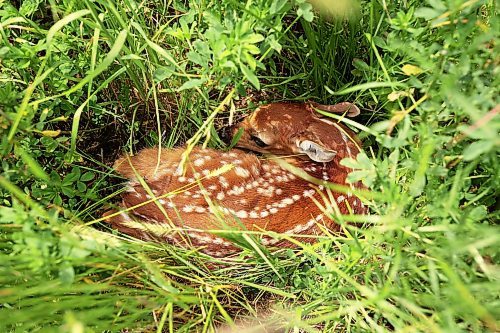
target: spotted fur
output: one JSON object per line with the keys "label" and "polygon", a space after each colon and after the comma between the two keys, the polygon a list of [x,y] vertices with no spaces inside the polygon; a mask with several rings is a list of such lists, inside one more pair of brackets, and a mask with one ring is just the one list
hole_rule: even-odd
{"label": "spotted fur", "polygon": [[[234,244],[210,231],[230,228],[237,230],[266,230],[289,235],[305,234],[312,235],[319,233],[321,225],[335,232],[340,227],[328,218],[315,202],[322,202],[328,195],[324,186],[313,186],[307,181],[278,165],[275,159],[258,158],[255,154],[238,149],[227,152],[198,147],[192,150],[184,174],[178,172],[183,148],[159,150],[155,148],[145,149],[133,157],[125,156],[116,161],[113,168],[129,180],[126,190],[123,194],[119,209],[107,212],[107,220],[114,228],[138,238],[199,247],[206,253],[215,256],[224,256],[239,250]],[[354,157],[361,149],[354,133],[343,125],[319,118],[313,112],[310,105],[275,103],[260,108],[235,128],[235,133],[240,127],[244,130],[238,146],[259,152],[285,155],[288,163],[303,170],[316,179],[344,185],[350,169],[340,165],[340,160],[346,157]],[[297,140],[309,140],[336,152],[335,159],[320,164],[297,153]],[[342,214],[364,214],[368,211],[361,200],[350,193],[333,193],[334,200]],[[289,246],[288,242],[266,237],[261,238],[262,245]],[[269,144],[267,148],[257,147],[250,137],[258,132]],[[351,188],[362,188],[361,184],[350,184]],[[142,186],[140,177],[146,182],[147,187]],[[224,223],[220,223],[220,214],[222,214]],[[312,238],[305,238],[301,241],[312,241]]]}

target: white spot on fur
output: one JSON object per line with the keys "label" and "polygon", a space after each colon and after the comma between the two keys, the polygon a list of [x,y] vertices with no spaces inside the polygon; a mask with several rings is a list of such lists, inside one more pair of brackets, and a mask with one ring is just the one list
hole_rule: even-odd
{"label": "white spot on fur", "polygon": [[263,238],[262,240],[262,244],[266,246],[269,245],[273,245],[279,242],[279,240],[278,239],[268,238]]}
{"label": "white spot on fur", "polygon": [[121,212],[120,215],[126,222],[132,221],[132,220],[129,215],[125,212]]}
{"label": "white spot on fur", "polygon": [[182,210],[184,212],[189,213],[194,211],[195,207],[191,205],[187,205],[183,207]]}
{"label": "white spot on fur", "polygon": [[226,246],[224,247],[232,246],[232,244],[226,241],[222,238],[218,237],[216,237],[213,239],[213,243],[219,245]]}
{"label": "white spot on fur", "polygon": [[342,203],[345,199],[346,198],[342,195],[337,198],[337,203]]}
{"label": "white spot on fur", "polygon": [[315,225],[317,221],[321,220],[324,217],[322,216],[324,215],[320,214],[314,218],[310,219],[306,224],[301,224],[296,226],[292,229],[285,232],[287,234],[299,234],[309,229]]}
{"label": "white spot on fur", "polygon": [[247,170],[241,167],[236,167],[235,170],[236,175],[243,178],[248,178],[250,176],[250,172]]}
{"label": "white spot on fur", "polygon": [[241,210],[237,212],[236,215],[238,218],[243,219],[248,217],[248,213],[246,211],[242,210]]}
{"label": "white spot on fur", "polygon": [[198,167],[202,166],[205,162],[204,158],[200,158],[196,159],[193,163],[194,165]]}
{"label": "white spot on fur", "polygon": [[204,213],[206,212],[206,208],[201,206],[196,206],[195,209],[196,212],[199,213]]}
{"label": "white spot on fur", "polygon": [[303,196],[306,197],[312,197],[314,195],[315,191],[313,190],[306,190],[303,192]]}
{"label": "white spot on fur", "polygon": [[188,233],[187,235],[191,238],[195,239],[201,243],[211,243],[215,240],[212,237],[199,235],[196,233]]}
{"label": "white spot on fur", "polygon": [[245,190],[243,186],[239,187],[241,186],[233,186],[233,189],[232,189],[235,195],[239,195],[245,192],[243,191]]}
{"label": "white spot on fur", "polygon": [[225,241],[221,238],[216,237],[218,238],[214,238],[213,242],[214,244],[223,245],[221,244]]}
{"label": "white spot on fur", "polygon": [[220,183],[222,187],[227,188],[229,187],[229,183],[225,177],[223,176],[219,176],[219,183]]}

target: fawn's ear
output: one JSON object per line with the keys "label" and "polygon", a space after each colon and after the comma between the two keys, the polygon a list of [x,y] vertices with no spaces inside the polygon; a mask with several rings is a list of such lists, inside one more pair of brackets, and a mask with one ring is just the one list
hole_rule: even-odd
{"label": "fawn's ear", "polygon": [[305,140],[297,143],[300,152],[308,155],[311,160],[318,162],[328,162],[332,160],[336,156],[337,152],[333,150],[328,149],[321,145],[316,143],[309,140]]}
{"label": "fawn's ear", "polygon": [[337,114],[344,114],[348,117],[355,117],[360,114],[360,110],[355,104],[348,102],[343,102],[332,105],[325,105],[314,102],[309,102],[310,105],[315,108],[324,111]]}

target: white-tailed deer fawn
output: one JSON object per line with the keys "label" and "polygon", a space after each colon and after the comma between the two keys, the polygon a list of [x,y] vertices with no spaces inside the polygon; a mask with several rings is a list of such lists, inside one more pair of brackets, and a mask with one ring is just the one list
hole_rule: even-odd
{"label": "white-tailed deer fawn", "polygon": [[[237,230],[268,231],[291,235],[314,235],[320,233],[322,226],[336,232],[341,227],[324,215],[324,211],[318,203],[323,203],[329,198],[342,214],[364,214],[368,211],[359,198],[348,191],[341,193],[328,191],[318,182],[314,185],[278,162],[278,159],[302,170],[319,181],[347,185],[347,189],[361,188],[362,184],[346,184],[346,177],[351,170],[338,163],[345,157],[355,157],[360,151],[360,143],[352,131],[340,123],[323,118],[314,111],[314,107],[331,112],[355,116],[360,110],[350,102],[327,106],[311,103],[272,103],[260,107],[240,123],[231,128],[231,136],[243,132],[236,146],[257,152],[277,155],[271,158],[260,158],[253,153],[238,149],[224,152],[212,149],[194,148],[189,157],[184,174],[179,172],[179,165],[184,148],[158,150],[158,148],[144,149],[134,156],[125,156],[115,161],[114,168],[130,180],[118,209],[105,213],[106,221],[121,232],[146,240],[164,241],[181,245],[200,247],[203,252],[218,257],[237,252],[239,248],[234,243],[209,230],[221,230],[230,227]],[[263,245],[289,246],[290,242],[265,236],[259,238]],[[314,237],[300,239],[304,242],[314,242]]]}

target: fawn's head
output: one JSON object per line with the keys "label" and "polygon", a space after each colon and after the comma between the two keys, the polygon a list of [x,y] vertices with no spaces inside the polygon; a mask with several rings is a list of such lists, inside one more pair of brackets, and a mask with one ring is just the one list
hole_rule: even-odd
{"label": "fawn's head", "polygon": [[279,155],[303,155],[316,162],[328,162],[334,159],[340,149],[345,149],[346,142],[355,140],[352,132],[341,124],[321,117],[313,108],[335,113],[343,113],[351,117],[358,115],[360,110],[354,105],[346,102],[334,105],[321,105],[314,103],[272,103],[260,107],[240,123],[232,128],[232,136],[242,130],[241,136],[236,146],[258,152]]}

